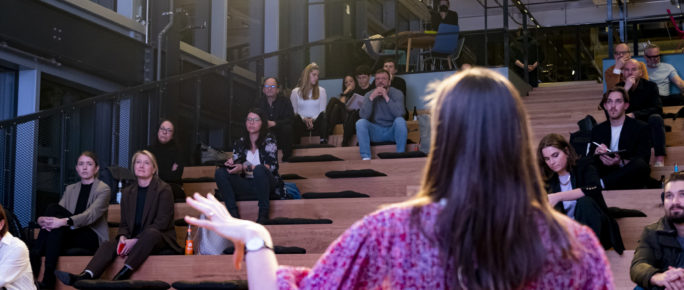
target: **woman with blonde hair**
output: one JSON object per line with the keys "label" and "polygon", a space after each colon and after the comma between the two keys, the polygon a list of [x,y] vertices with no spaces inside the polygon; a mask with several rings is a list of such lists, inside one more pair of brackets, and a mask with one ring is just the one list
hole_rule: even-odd
{"label": "woman with blonde hair", "polygon": [[475,68],[453,75],[439,84],[432,95],[432,130],[431,151],[428,157],[419,194],[407,202],[389,206],[370,214],[356,223],[334,242],[312,268],[278,266],[270,235],[266,228],[252,222],[232,218],[221,204],[211,196],[204,198],[197,194],[188,203],[209,217],[209,221],[186,217],[189,223],[210,229],[238,243],[244,243],[249,287],[256,289],[294,288],[311,289],[353,289],[360,288],[417,289],[614,289],[610,268],[604,252],[591,230],[556,212],[549,206],[530,141],[531,132],[521,100],[515,88],[502,76],[492,71]]}
{"label": "woman with blonde hair", "polygon": [[291,101],[295,115],[295,134],[296,138],[295,143],[299,143],[302,136],[306,136],[306,132],[312,132],[320,137],[320,144],[326,144],[328,136],[327,127],[327,121],[325,111],[327,104],[327,97],[326,90],[318,85],[319,75],[319,67],[315,62],[306,66],[302,72],[298,85],[291,93]]}

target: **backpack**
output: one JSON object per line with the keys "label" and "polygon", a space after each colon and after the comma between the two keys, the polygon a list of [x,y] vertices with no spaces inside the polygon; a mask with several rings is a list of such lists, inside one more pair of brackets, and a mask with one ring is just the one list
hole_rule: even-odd
{"label": "backpack", "polygon": [[588,156],[591,140],[591,132],[593,128],[597,123],[595,119],[590,115],[588,115],[584,118],[577,122],[579,130],[570,134],[570,138],[569,143],[573,148],[580,158],[583,157]]}

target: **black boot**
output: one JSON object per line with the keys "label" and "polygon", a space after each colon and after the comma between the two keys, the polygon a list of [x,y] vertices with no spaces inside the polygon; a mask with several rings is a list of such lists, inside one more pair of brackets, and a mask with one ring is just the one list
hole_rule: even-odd
{"label": "black boot", "polygon": [[133,270],[128,267],[124,265],[120,271],[116,274],[112,280],[114,281],[127,280],[129,279],[133,272]]}
{"label": "black boot", "polygon": [[260,207],[259,209],[257,221],[256,222],[260,224],[263,224],[269,220],[269,208],[264,208]]}
{"label": "black boot", "polygon": [[68,286],[71,286],[78,281],[83,280],[87,280],[95,278],[93,277],[87,272],[83,271],[81,274],[77,275],[62,271],[57,270],[56,272],[55,270],[55,276],[64,284]]}

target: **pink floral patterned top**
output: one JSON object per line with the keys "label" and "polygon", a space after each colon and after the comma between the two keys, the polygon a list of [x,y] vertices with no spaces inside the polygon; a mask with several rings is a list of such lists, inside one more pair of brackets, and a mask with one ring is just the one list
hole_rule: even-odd
{"label": "pink floral patterned top", "polygon": [[[448,280],[442,263],[440,250],[422,232],[410,224],[411,206],[396,205],[378,211],[357,222],[330,245],[326,252],[312,269],[301,267],[281,266],[277,272],[278,289],[454,289],[454,286],[446,284]],[[565,217],[566,227],[583,248],[574,250],[578,253],[579,261],[562,260],[560,250],[554,248],[547,229],[540,218],[539,225],[545,249],[551,253],[544,265],[542,274],[537,281],[533,281],[526,285],[525,289],[614,289],[612,274],[603,249],[590,229]],[[434,203],[425,207],[421,212],[424,230],[432,228],[442,205]]]}

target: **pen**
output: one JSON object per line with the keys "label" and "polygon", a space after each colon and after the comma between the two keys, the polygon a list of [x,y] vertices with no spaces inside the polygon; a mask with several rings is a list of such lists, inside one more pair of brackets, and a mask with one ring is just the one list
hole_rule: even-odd
{"label": "pen", "polygon": [[[601,145],[596,142],[592,142],[593,144],[600,147]],[[608,148],[606,148],[608,152],[613,152]]]}

